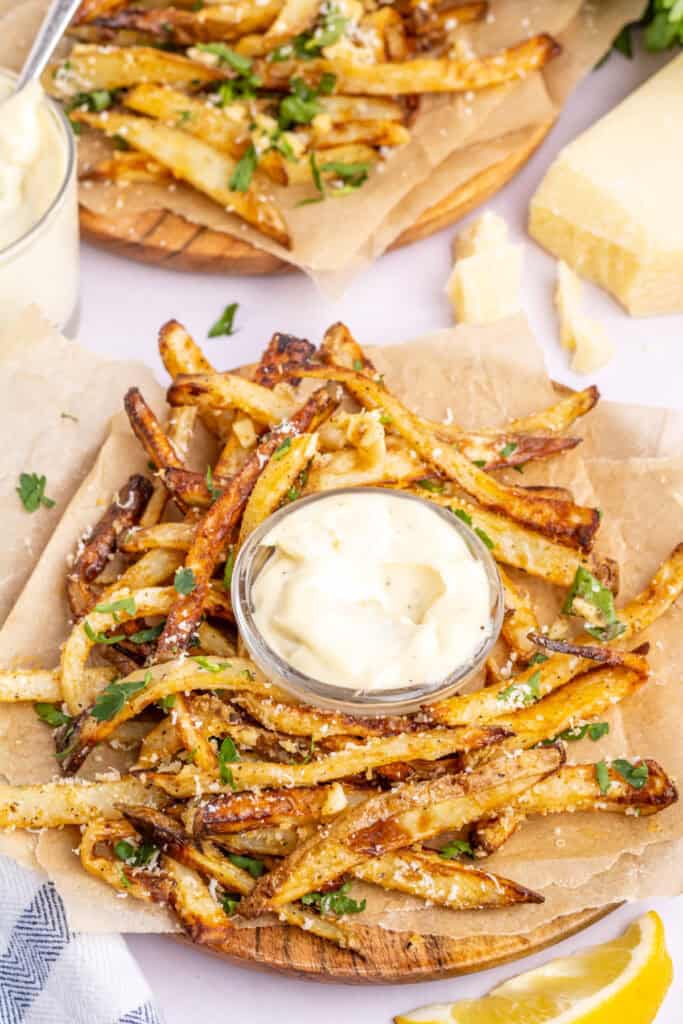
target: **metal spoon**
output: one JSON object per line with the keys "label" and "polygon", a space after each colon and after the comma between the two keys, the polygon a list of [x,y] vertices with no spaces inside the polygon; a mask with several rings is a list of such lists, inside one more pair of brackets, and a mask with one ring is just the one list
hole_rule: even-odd
{"label": "metal spoon", "polygon": [[52,1],[15,85],[14,92],[19,92],[30,82],[39,78],[45,68],[77,9],[80,5],[81,0],[52,0]]}

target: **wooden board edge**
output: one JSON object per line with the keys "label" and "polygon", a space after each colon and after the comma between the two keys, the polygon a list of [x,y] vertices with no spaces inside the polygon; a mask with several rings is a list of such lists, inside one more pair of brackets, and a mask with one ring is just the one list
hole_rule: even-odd
{"label": "wooden board edge", "polygon": [[[195,224],[168,210],[155,209],[128,216],[108,217],[97,214],[81,205],[80,210],[81,235],[84,240],[124,258],[179,271],[230,274],[252,276],[291,272],[297,268],[239,238]],[[519,148],[502,160],[472,177],[452,193],[425,211],[415,225],[403,232],[390,248],[394,249],[411,244],[455,223],[500,190],[527,161],[546,136],[553,122],[546,122],[538,126]]]}
{"label": "wooden board edge", "polygon": [[458,940],[438,936],[389,931],[379,927],[360,928],[364,956],[338,949],[327,942],[300,930],[281,925],[236,929],[229,942],[219,947],[197,946],[184,937],[174,938],[243,968],[265,970],[320,983],[349,984],[408,984],[473,973],[514,961],[540,951],[576,934],[615,910],[619,903],[560,917],[523,935],[474,936]]}

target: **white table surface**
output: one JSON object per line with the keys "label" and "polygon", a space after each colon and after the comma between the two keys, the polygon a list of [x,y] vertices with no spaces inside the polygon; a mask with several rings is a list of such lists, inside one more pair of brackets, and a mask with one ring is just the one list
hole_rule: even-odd
{"label": "white table surface", "polygon": [[[450,264],[450,229],[423,242],[382,258],[335,304],[321,298],[313,284],[301,275],[258,279],[181,274],[134,264],[84,246],[80,342],[104,354],[138,358],[161,370],[156,347],[157,328],[172,316],[182,321],[200,340],[227,303],[239,302],[236,336],[207,342],[207,350],[220,366],[253,361],[276,329],[319,340],[326,325],[342,318],[363,343],[379,344],[406,340],[451,323],[443,288]],[[505,978],[559,955],[612,937],[635,916],[654,905],[665,921],[670,951],[676,964],[683,958],[683,899],[627,906],[576,937],[524,961],[470,977],[406,986],[358,987],[324,986],[237,967],[163,937],[130,936],[129,945],[147,977],[169,1024],[249,1019],[250,1024],[267,1024],[276,1019],[304,1024],[352,1019],[355,1024],[388,1024],[392,1014],[426,1003],[480,995]],[[594,378],[607,399],[680,408],[683,379],[683,316],[632,320],[605,294],[587,285],[587,309],[603,320],[618,345],[615,360]],[[631,64],[616,54],[578,88],[549,139],[521,173],[489,205],[506,217],[515,236],[527,241],[524,230],[529,198],[559,148],[610,108],[662,63],[661,58],[641,56]],[[566,354],[560,349],[552,302],[554,261],[528,241],[524,287],[525,308],[554,378],[579,387],[587,382],[568,371]],[[683,983],[678,976],[657,1019],[657,1024],[680,1024]]]}

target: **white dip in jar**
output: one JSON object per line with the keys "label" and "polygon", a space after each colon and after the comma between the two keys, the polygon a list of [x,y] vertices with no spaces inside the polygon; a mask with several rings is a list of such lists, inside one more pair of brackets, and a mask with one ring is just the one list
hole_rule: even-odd
{"label": "white dip in jar", "polygon": [[444,680],[474,658],[492,633],[491,589],[487,571],[453,525],[426,502],[387,492],[340,492],[291,508],[260,541],[273,551],[254,579],[251,597],[254,623],[268,647],[299,672],[325,684],[367,692],[396,689]]}
{"label": "white dip in jar", "polygon": [[77,305],[79,272],[77,188],[74,139],[68,123],[55,105],[47,99],[39,83],[33,82],[13,97],[14,79],[10,72],[0,71],[0,321],[9,322],[26,306],[35,303],[52,323],[62,328],[73,315]]}

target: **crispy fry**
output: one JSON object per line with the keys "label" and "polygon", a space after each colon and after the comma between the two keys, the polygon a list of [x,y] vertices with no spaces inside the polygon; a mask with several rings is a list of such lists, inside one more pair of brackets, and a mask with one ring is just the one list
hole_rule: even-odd
{"label": "crispy fry", "polygon": [[123,137],[131,146],[147,154],[172,172],[174,176],[185,181],[213,199],[223,207],[284,246],[289,246],[289,236],[286,224],[279,210],[265,194],[256,177],[244,192],[232,189],[228,186],[235,173],[236,163],[232,158],[218,152],[202,140],[186,134],[178,128],[172,128],[147,118],[105,111],[104,115],[81,112],[72,113],[72,118],[100,130],[106,135]]}
{"label": "crispy fry", "polygon": [[297,407],[297,403],[266,387],[234,374],[180,376],[168,391],[167,399],[172,406],[204,404],[214,408],[232,408],[240,410],[260,423],[270,426],[290,417]]}
{"label": "crispy fry", "polygon": [[138,388],[133,387],[128,390],[124,398],[124,406],[132,429],[149,458],[153,461],[158,469],[170,466],[178,468],[182,467],[182,463],[176,451],[164,431],[156,416],[141,394]]}
{"label": "crispy fry", "polygon": [[231,766],[233,785],[222,785],[217,777],[199,772],[189,765],[176,774],[150,773],[149,780],[171,795],[182,798],[203,793],[217,793],[243,790],[254,787],[308,786],[351,776],[396,761],[408,761],[414,758],[434,760],[457,751],[480,749],[502,740],[505,730],[474,727],[461,730],[429,730],[422,733],[404,734],[399,736],[370,738],[364,744],[350,743],[345,748],[304,764],[286,765],[263,762],[239,762]]}
{"label": "crispy fry", "polygon": [[320,151],[320,162],[323,167],[328,158],[326,152],[329,148],[361,143],[374,147],[381,146],[394,147],[405,145],[410,139],[410,133],[404,126],[393,121],[375,120],[360,120],[337,125],[326,125],[322,122],[313,122],[312,141],[312,148]]}
{"label": "crispy fry", "polygon": [[209,104],[205,97],[193,97],[182,91],[171,87],[146,83],[137,86],[126,94],[123,101],[125,106],[133,111],[153,117],[199,138],[217,150],[237,159],[242,156],[250,141],[248,127],[251,118],[245,106],[242,117],[235,116],[239,111],[231,105],[229,118],[223,108]]}
{"label": "crispy fry", "polygon": [[481,807],[502,807],[520,792],[557,769],[561,761],[561,753],[553,748],[495,760],[465,776],[445,776],[435,781],[407,784],[399,790],[373,797],[341,814],[331,825],[306,841],[258,883],[254,892],[240,909],[247,916],[274,909],[324,885],[366,861],[431,837],[448,828],[457,829],[482,816]]}
{"label": "crispy fry", "polygon": [[217,769],[218,762],[216,753],[207,736],[198,726],[197,722],[182,693],[176,693],[173,709],[173,715],[177,732],[184,748],[190,755],[194,764],[204,771],[211,772]]}
{"label": "crispy fry", "polygon": [[152,494],[152,484],[142,475],[133,475],[126,483],[88,537],[79,546],[71,572],[67,576],[67,593],[71,610],[78,618],[91,608],[96,599],[96,593],[92,585],[108,564],[117,547],[118,539],[139,521]]}
{"label": "crispy fry", "polygon": [[242,545],[251,532],[273,512],[286,502],[293,501],[300,495],[307,468],[317,449],[317,434],[302,434],[293,438],[289,447],[278,460],[270,459],[259,478],[246,504],[240,528],[238,547]]}
{"label": "crispy fry", "polygon": [[609,783],[606,793],[602,791],[597,779],[595,764],[564,765],[558,772],[518,796],[501,814],[476,824],[470,834],[470,844],[478,857],[488,856],[500,848],[528,816],[584,811],[604,811],[642,816],[656,813],[674,803],[678,798],[675,786],[658,763],[649,759],[644,762],[648,769],[647,779],[641,790],[629,785],[615,769],[607,766]]}
{"label": "crispy fry", "polygon": [[295,386],[299,383],[299,379],[293,375],[298,367],[306,366],[315,352],[315,347],[307,340],[277,331],[272,337],[259,362],[254,372],[254,379],[256,383],[270,389],[274,388],[276,384],[289,380],[291,384]]}
{"label": "crispy fry", "polygon": [[[417,93],[461,92],[486,88],[502,84],[541,69],[560,52],[559,46],[549,35],[539,35],[491,56],[466,61],[443,58],[416,59],[395,63],[359,64],[347,59],[315,60],[296,66],[296,73],[300,73],[308,80],[313,80],[325,72],[336,75],[336,91],[350,95],[409,95]],[[260,61],[254,66],[267,87],[279,88],[294,72],[290,61],[279,64]]]}
{"label": "crispy fry", "polygon": [[506,612],[502,628],[502,634],[511,649],[526,661],[535,653],[536,645],[527,635],[532,632],[539,633],[540,629],[534,610],[528,595],[522,593],[514,584],[507,574],[499,569],[503,585]]}
{"label": "crispy fry", "polygon": [[507,431],[532,433],[548,431],[552,433],[561,432],[573,424],[575,420],[583,416],[593,409],[599,400],[600,394],[597,386],[591,386],[579,392],[573,392],[553,406],[536,414],[510,421],[506,426]]}
{"label": "crispy fry", "polygon": [[205,84],[221,80],[224,74],[218,69],[205,66],[180,55],[150,47],[128,48],[78,44],[71,50],[67,59],[51,65],[43,75],[43,84],[48,94],[61,98],[70,98],[79,93],[100,89],[112,90],[130,87],[142,82],[191,86]]}
{"label": "crispy fry", "polygon": [[473,910],[507,906],[522,903],[543,903],[542,896],[510,880],[452,860],[445,860],[434,853],[423,850],[399,850],[355,866],[352,871],[354,876],[364,881],[374,883],[386,889],[398,891],[422,898],[432,903],[458,910]]}
{"label": "crispy fry", "polygon": [[154,870],[146,870],[139,868],[132,868],[110,854],[105,856],[100,850],[105,843],[111,848],[118,840],[135,841],[136,833],[127,821],[112,821],[97,819],[88,823],[81,838],[80,847],[81,864],[88,873],[129,896],[148,902],[166,903],[169,895],[169,881],[167,875]]}
{"label": "crispy fry", "polygon": [[339,782],[310,788],[276,788],[257,793],[238,793],[213,797],[209,800],[202,800],[188,812],[188,826],[196,838],[207,837],[220,837],[257,828],[311,824],[339,814],[347,805],[347,798]]}
{"label": "crispy fry", "polygon": [[231,40],[250,32],[256,32],[269,26],[277,15],[282,5],[282,0],[268,0],[255,4],[247,0],[234,0],[228,4],[212,5],[186,11],[172,6],[146,11],[137,9],[123,10],[106,17],[97,18],[96,25],[112,32],[128,31],[132,30],[151,40],[159,39],[184,45],[200,42]]}
{"label": "crispy fry", "polygon": [[453,480],[464,490],[487,508],[504,513],[510,518],[581,550],[590,550],[599,524],[598,510],[581,507],[570,502],[531,495],[520,488],[508,487],[496,481],[453,448],[439,445],[430,426],[411,412],[379,383],[358,372],[331,367],[327,369],[303,371],[303,376],[333,380],[344,384],[348,391],[365,407],[380,410],[392,420],[392,426],[418,453],[425,461],[445,476]]}
{"label": "crispy fry", "polygon": [[331,412],[334,402],[322,388],[315,392],[284,426],[271,432],[258,446],[213,505],[198,527],[195,537],[187,555],[185,567],[192,572],[195,585],[190,594],[179,596],[169,613],[157,650],[158,660],[167,659],[188,646],[200,620],[211,576],[217,563],[233,539],[239,518],[259,476],[268,459],[285,443],[291,443],[291,438],[316,426]]}
{"label": "crispy fry", "polygon": [[116,151],[109,157],[99,161],[82,173],[79,180],[106,180],[118,183],[138,183],[142,182],[164,184],[168,184],[174,181],[172,174],[158,163],[144,154],[132,151]]}
{"label": "crispy fry", "polygon": [[339,735],[365,737],[371,736],[394,735],[421,729],[418,720],[413,717],[380,717],[362,718],[338,712],[328,711],[300,704],[276,702],[268,698],[251,698],[246,694],[235,701],[254,719],[270,729],[295,736],[304,736],[317,740]]}
{"label": "crispy fry", "polygon": [[166,801],[163,794],[143,785],[139,780],[127,775],[116,781],[89,782],[82,779],[71,781],[67,780],[36,785],[14,786],[0,784],[0,827],[7,829],[20,828],[35,829],[87,824],[95,817],[117,819],[121,817],[119,804],[132,802],[161,808]]}

